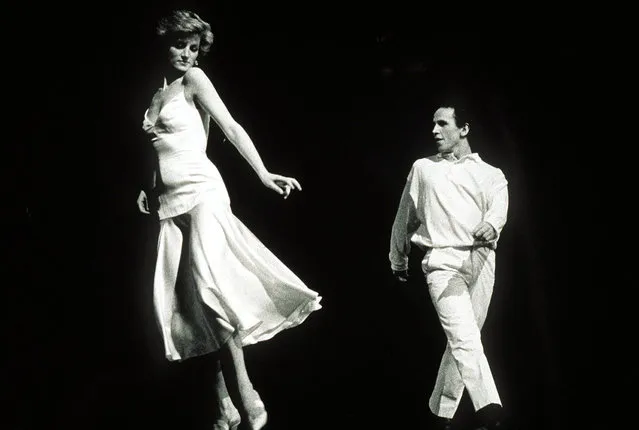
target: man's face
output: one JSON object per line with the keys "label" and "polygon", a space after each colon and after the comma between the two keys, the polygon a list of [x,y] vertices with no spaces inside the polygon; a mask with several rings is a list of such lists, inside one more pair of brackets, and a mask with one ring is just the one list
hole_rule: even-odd
{"label": "man's face", "polygon": [[433,122],[434,126],[432,130],[433,136],[438,148],[438,152],[443,153],[451,153],[455,148],[468,133],[468,126],[464,124],[461,128],[456,125],[454,114],[454,108],[444,107],[437,109],[433,117]]}

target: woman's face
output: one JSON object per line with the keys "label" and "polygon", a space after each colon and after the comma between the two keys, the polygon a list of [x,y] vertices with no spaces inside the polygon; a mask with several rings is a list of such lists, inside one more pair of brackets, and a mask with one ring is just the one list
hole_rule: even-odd
{"label": "woman's face", "polygon": [[175,39],[169,48],[169,62],[174,68],[181,72],[185,72],[190,68],[194,66],[199,53],[200,45],[200,35],[191,35]]}

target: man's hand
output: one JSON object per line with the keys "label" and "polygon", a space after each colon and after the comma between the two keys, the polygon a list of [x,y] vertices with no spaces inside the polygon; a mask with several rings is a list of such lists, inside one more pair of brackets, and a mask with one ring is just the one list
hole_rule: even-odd
{"label": "man's hand", "polygon": [[409,277],[408,271],[406,270],[401,270],[399,271],[393,270],[393,275],[397,281],[402,282],[407,282]]}
{"label": "man's hand", "polygon": [[479,241],[489,242],[495,240],[497,237],[497,233],[493,226],[486,222],[482,222],[471,232],[474,238]]}

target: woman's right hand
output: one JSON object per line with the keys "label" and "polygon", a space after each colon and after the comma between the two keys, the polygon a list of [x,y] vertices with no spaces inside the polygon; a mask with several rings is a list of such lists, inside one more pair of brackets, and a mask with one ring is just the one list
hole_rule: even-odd
{"label": "woman's right hand", "polygon": [[137,200],[138,208],[142,213],[146,214],[150,214],[149,203],[148,198],[144,190],[141,190]]}

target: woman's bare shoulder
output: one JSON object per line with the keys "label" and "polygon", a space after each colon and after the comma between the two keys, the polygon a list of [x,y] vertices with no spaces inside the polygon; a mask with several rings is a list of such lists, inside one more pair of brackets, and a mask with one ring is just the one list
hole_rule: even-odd
{"label": "woman's bare shoulder", "polygon": [[210,82],[210,80],[206,74],[201,68],[197,67],[190,67],[185,73],[183,77],[183,85],[197,85]]}

